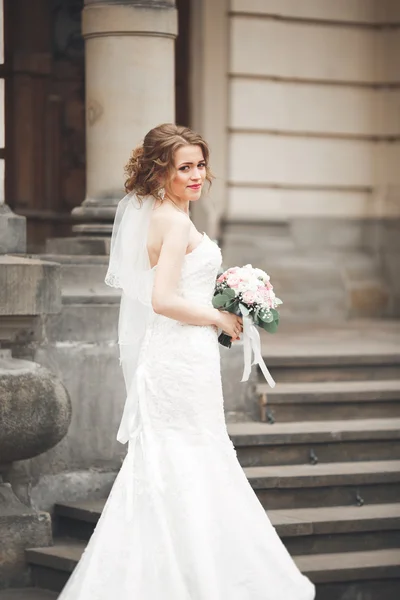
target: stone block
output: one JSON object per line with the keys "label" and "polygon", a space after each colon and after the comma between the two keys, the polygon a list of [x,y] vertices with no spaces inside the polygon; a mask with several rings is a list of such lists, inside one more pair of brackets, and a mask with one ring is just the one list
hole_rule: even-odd
{"label": "stone block", "polygon": [[38,315],[44,313],[58,313],[61,307],[60,276],[59,264],[46,262],[37,259],[24,258],[18,256],[0,255],[0,315],[14,316],[19,315]]}
{"label": "stone block", "polygon": [[10,356],[0,356],[0,421],[1,425],[0,446],[0,464],[5,464],[37,456],[57,444],[66,435],[71,419],[71,403],[67,392],[61,381],[46,369],[35,363],[27,361],[15,359]]}
{"label": "stone block", "polygon": [[111,236],[77,236],[75,237],[53,238],[47,239],[46,244],[46,252],[50,254],[73,255],[109,255]]}
{"label": "stone block", "polygon": [[26,252],[26,221],[25,217],[14,214],[6,204],[0,204],[0,254],[13,253],[22,253]]}
{"label": "stone block", "polygon": [[63,264],[61,272],[62,274],[62,289],[75,289],[80,288],[84,289],[90,288],[109,290],[104,281],[107,271],[107,264]]}
{"label": "stone block", "polygon": [[37,512],[21,503],[14,494],[9,484],[0,484],[0,587],[23,585],[29,584],[29,572],[25,557],[25,549],[34,546],[48,546],[52,544],[52,535],[50,514],[43,512]]}
{"label": "stone block", "polygon": [[333,249],[358,248],[362,245],[363,223],[357,219],[316,218],[310,218],[291,219],[291,234],[297,247],[309,251],[316,251],[325,250],[329,248]]}
{"label": "stone block", "polygon": [[59,444],[44,455],[31,460],[30,469],[38,478],[48,474],[52,474],[66,470],[82,470],[96,468],[112,470],[118,468],[127,449],[117,441],[116,437],[122,413],[126,395],[122,371],[119,365],[117,344],[115,340],[95,343],[87,341],[65,341],[39,347],[35,354],[35,360],[59,376],[68,390],[72,405],[72,417],[67,436]]}
{"label": "stone block", "polygon": [[111,291],[116,292],[104,283],[109,261],[108,256],[102,255],[81,255],[73,254],[69,255],[45,254],[39,257],[46,261],[55,261],[60,264],[61,272],[61,286],[64,295],[73,293],[78,296],[79,290],[84,293],[107,294]]}
{"label": "stone block", "polygon": [[51,342],[87,342],[91,343],[112,341],[116,341],[118,335],[117,330],[119,310],[119,303],[107,304],[98,304],[89,302],[80,304],[64,304],[61,313],[57,315],[48,315],[44,321],[44,329],[47,340]]}

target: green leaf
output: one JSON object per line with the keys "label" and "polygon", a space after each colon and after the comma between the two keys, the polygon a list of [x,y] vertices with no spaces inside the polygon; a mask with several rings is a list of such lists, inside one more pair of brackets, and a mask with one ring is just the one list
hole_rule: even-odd
{"label": "green leaf", "polygon": [[238,311],[239,303],[236,298],[235,299],[230,301],[224,308],[224,310],[233,314],[238,314]]}
{"label": "green leaf", "polygon": [[270,309],[273,316],[273,320],[275,321],[279,321],[279,314],[277,310],[272,308]]}
{"label": "green leaf", "polygon": [[270,323],[274,321],[274,317],[272,313],[272,311],[265,312],[261,311],[258,316],[259,319],[264,323]]}
{"label": "green leaf", "polygon": [[213,297],[212,301],[214,308],[220,309],[225,307],[226,304],[229,304],[230,300],[225,294],[218,294]]}
{"label": "green leaf", "polygon": [[278,327],[278,322],[274,321],[273,321],[269,323],[265,323],[265,322],[260,323],[260,327],[269,333],[274,333],[277,331]]}
{"label": "green leaf", "polygon": [[226,288],[223,293],[231,299],[234,299],[236,296],[236,294],[234,290],[230,288]]}

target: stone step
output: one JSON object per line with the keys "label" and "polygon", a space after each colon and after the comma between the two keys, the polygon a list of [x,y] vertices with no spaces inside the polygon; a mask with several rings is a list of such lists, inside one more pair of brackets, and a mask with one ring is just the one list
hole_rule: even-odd
{"label": "stone step", "polygon": [[59,592],[65,585],[83,553],[86,546],[85,542],[74,540],[60,540],[51,547],[26,549],[26,557],[31,567],[32,580],[35,586],[40,587]]}
{"label": "stone step", "polygon": [[56,255],[92,255],[96,256],[103,255],[109,255],[111,236],[76,236],[75,237],[49,238],[46,241],[46,253]]}
{"label": "stone step", "polygon": [[244,470],[262,505],[268,510],[279,509],[316,507],[323,506],[339,506],[356,505],[360,497],[365,504],[381,504],[397,502],[400,497],[400,459],[389,461],[373,461],[333,463],[325,463],[313,465],[287,465],[248,467]]}
{"label": "stone step", "polygon": [[305,554],[319,554],[368,550],[376,550],[384,548],[400,548],[400,503],[384,504],[357,506],[343,506],[277,510],[268,511],[269,518],[292,555]]}
{"label": "stone step", "polygon": [[333,322],[342,322],[347,318],[348,314],[346,303],[346,299],[344,290],[339,290],[333,286],[329,288],[322,288],[318,290],[313,289],[312,297],[306,297],[306,293],[294,291],[288,292],[285,286],[280,286],[275,288],[277,289],[277,296],[280,297],[280,289],[285,290],[284,297],[284,303],[279,310],[282,322],[290,323],[296,323],[300,318],[305,321],[321,321],[329,319]]}
{"label": "stone step", "polygon": [[52,591],[43,589],[35,588],[19,588],[17,589],[10,589],[0,590],[0,600],[56,600],[58,595]]}
{"label": "stone step", "polygon": [[262,420],[274,418],[275,422],[348,419],[371,418],[400,417],[400,379],[390,380],[383,380],[304,382],[293,382],[279,383],[272,389],[265,383],[260,383],[255,387],[259,399],[266,401],[265,407],[261,409],[260,415]]}
{"label": "stone step", "polygon": [[[317,357],[312,356],[274,357],[264,355],[264,359],[277,384],[291,382],[295,383],[306,382],[317,382],[381,380],[388,379],[392,380],[400,379],[400,356],[397,352],[383,355],[337,356],[328,354]],[[260,373],[260,382],[262,378]]]}
{"label": "stone step", "polygon": [[[287,547],[292,554],[320,553],[382,548],[387,547],[400,547],[400,503],[388,504],[366,505],[362,507],[352,506],[324,507],[267,511],[269,518]],[[58,534],[64,537],[72,537],[83,540],[89,539],[104,507],[105,500],[57,504],[55,508]]]}
{"label": "stone step", "polygon": [[376,551],[332,553],[317,555],[300,555],[293,557],[296,563],[303,573],[309,577],[316,583],[321,583],[337,581],[356,581],[361,579],[372,580],[376,578],[395,579],[400,579],[400,548],[394,549],[384,549]]}
{"label": "stone step", "polygon": [[63,305],[111,305],[115,305],[119,309],[120,298],[120,294],[119,290],[107,286],[104,284],[99,285],[91,285],[85,288],[82,286],[71,286],[63,288],[62,295],[62,301]]}
{"label": "stone step", "polygon": [[[388,596],[388,590],[400,592],[400,548],[395,548],[368,551],[335,553],[313,555],[298,555],[293,557],[301,571],[317,584],[317,600],[333,600],[341,598],[356,600],[363,598],[370,600],[396,600],[397,595]],[[61,591],[81,556],[84,550],[85,544],[81,542],[61,542],[50,548],[27,550],[28,558],[31,564],[34,580],[38,582],[45,581],[48,588],[57,591]],[[381,589],[382,595],[355,595],[352,590],[374,590]],[[338,595],[339,590],[346,592],[346,596]],[[391,581],[391,587],[386,586],[385,580]],[[380,589],[375,582],[380,582]],[[33,600],[42,600],[38,598]]]}
{"label": "stone step", "polygon": [[101,290],[107,290],[107,286],[104,282],[108,266],[100,264],[63,264],[61,270],[61,282],[63,291],[72,288],[95,288]]}
{"label": "stone step", "polygon": [[362,419],[354,420],[291,422],[270,424],[254,422],[232,423],[228,425],[228,432],[235,446],[239,461],[243,467],[324,463],[356,461],[400,459],[400,418],[388,418],[384,419]]}
{"label": "stone step", "polygon": [[[377,325],[370,325],[375,328],[369,334],[367,325],[358,329],[349,325],[348,330],[317,330],[313,335],[306,330],[297,332],[283,329],[281,333],[274,336],[261,331],[262,354],[267,365],[278,384],[289,382],[297,383],[301,382],[400,379],[400,351],[397,322],[392,325],[393,332],[390,331],[390,323],[385,322],[382,326],[383,331],[381,337],[376,329]],[[260,376],[260,383],[264,381]]]}

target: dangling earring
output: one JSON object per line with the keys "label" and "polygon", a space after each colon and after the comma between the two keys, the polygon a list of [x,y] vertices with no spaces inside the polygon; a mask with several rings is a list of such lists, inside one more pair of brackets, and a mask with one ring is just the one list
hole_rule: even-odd
{"label": "dangling earring", "polygon": [[159,189],[158,194],[159,197],[162,203],[163,199],[164,201],[165,195],[165,188],[163,187]]}

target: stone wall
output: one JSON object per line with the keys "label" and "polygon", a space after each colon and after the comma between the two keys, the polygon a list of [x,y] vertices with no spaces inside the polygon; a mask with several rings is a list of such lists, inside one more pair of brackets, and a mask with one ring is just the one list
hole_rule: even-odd
{"label": "stone wall", "polygon": [[[387,249],[386,230],[397,231],[400,208],[397,165],[400,157],[399,78],[397,57],[400,43],[400,17],[398,5],[391,0],[367,0],[363,2],[248,0],[218,0],[218,10],[227,21],[226,36],[214,41],[214,51],[228,52],[226,63],[217,62],[211,68],[227,92],[214,90],[216,106],[226,93],[226,116],[218,130],[219,137],[225,136],[227,151],[226,173],[216,173],[225,179],[224,189],[218,188],[215,204],[222,218],[220,230],[226,264],[255,262],[269,271],[286,303],[281,310],[284,318],[324,319],[330,317],[339,320],[351,317],[394,316],[399,313],[398,289],[393,272],[399,255],[392,242]],[[206,130],[211,117],[203,115]]]}

